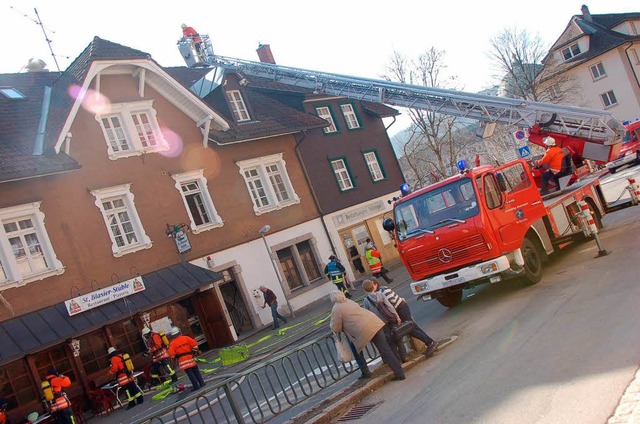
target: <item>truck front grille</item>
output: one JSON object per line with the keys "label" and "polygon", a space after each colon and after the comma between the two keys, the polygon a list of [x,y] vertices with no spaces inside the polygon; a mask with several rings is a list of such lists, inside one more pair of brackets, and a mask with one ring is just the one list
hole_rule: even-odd
{"label": "truck front grille", "polygon": [[407,258],[407,262],[411,267],[412,272],[421,275],[429,276],[437,274],[443,270],[455,269],[477,261],[484,254],[488,252],[488,248],[481,234],[477,234],[468,238],[464,238],[456,241],[445,244],[436,244],[432,246],[427,246],[423,249],[412,249]]}

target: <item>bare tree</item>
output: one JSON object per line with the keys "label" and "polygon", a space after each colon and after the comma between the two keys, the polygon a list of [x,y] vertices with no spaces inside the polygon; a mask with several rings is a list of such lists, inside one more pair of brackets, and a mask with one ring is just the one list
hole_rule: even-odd
{"label": "bare tree", "polygon": [[[405,109],[412,122],[412,126],[399,137],[397,143],[403,154],[400,162],[406,164],[405,178],[413,187],[418,188],[432,182],[434,178],[440,178],[448,176],[455,172],[455,164],[458,157],[469,141],[454,137],[459,124],[454,117],[418,109]],[[387,74],[382,76],[387,80],[416,85],[438,88],[455,88],[456,78],[446,75],[446,65],[444,61],[445,52],[432,47],[415,59],[410,59],[398,52],[394,52],[387,68]]]}
{"label": "bare tree", "polygon": [[491,50],[487,53],[496,71],[495,77],[498,83],[498,95],[507,97],[558,103],[575,103],[580,101],[577,83],[574,79],[560,72],[557,61],[548,52],[540,35],[532,35],[525,29],[508,28],[504,29],[490,40]]}

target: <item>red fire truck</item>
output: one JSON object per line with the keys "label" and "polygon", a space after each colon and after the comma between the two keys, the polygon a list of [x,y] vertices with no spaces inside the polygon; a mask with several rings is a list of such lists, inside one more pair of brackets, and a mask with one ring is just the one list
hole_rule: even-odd
{"label": "red fire truck", "polygon": [[[580,221],[580,209],[578,202],[588,206],[596,226],[601,227],[601,217],[609,210],[600,189],[599,173],[574,176],[571,186],[541,198],[530,165],[523,158],[502,166],[480,166],[470,169],[461,161],[459,174],[412,193],[404,192],[402,197],[394,199],[393,218],[385,219],[383,227],[392,234],[403,262],[414,281],[411,285],[413,293],[423,299],[436,299],[444,306],[451,307],[461,302],[463,289],[477,284],[500,281],[513,277],[522,277],[531,284],[542,279],[542,264],[550,253],[576,239],[585,237]],[[278,82],[327,94],[424,110],[466,118],[476,119],[484,123],[485,135],[489,135],[496,124],[507,124],[527,129],[530,142],[541,145],[544,137],[551,135],[561,147],[566,148],[576,166],[588,159],[603,164],[618,157],[623,126],[607,111],[492,96],[314,71],[213,55],[205,65],[216,71],[229,69],[244,75],[273,79]]]}

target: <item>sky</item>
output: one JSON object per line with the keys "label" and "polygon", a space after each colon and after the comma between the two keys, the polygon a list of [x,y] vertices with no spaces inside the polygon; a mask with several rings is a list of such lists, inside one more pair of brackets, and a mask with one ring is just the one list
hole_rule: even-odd
{"label": "sky", "polygon": [[[0,0],[0,42],[1,50],[0,73],[20,72],[31,57],[46,61],[49,70],[57,70],[46,40],[48,36],[60,68],[64,70],[96,36],[149,53],[161,66],[185,66],[176,46],[183,22],[210,37],[215,54],[258,61],[255,51],[259,44],[270,44],[276,63],[295,67],[378,79],[383,75],[394,51],[409,57],[415,57],[433,47],[444,51],[449,74],[457,77],[461,90],[476,92],[492,85],[494,72],[487,57],[490,39],[506,28],[525,29],[534,35],[539,35],[550,46],[560,35],[573,15],[580,14],[582,2],[563,0],[540,0],[527,2],[514,0],[463,1],[403,0],[326,0],[319,2],[281,0],[263,1],[247,0],[187,2],[176,1],[116,0],[101,2],[82,0]],[[640,12],[639,0],[586,0],[592,14]],[[38,24],[35,8],[46,32]]]}

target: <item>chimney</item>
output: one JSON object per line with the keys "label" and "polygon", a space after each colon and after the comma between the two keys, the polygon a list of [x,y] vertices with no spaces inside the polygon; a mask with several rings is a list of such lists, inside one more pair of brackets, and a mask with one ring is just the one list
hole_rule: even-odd
{"label": "chimney", "polygon": [[275,64],[276,63],[270,48],[270,44],[261,44],[260,42],[258,49],[256,50],[259,58],[260,62],[267,63]]}
{"label": "chimney", "polygon": [[582,5],[581,10],[583,17],[584,20],[588,22],[593,22],[592,17],[590,13],[587,5]]}

